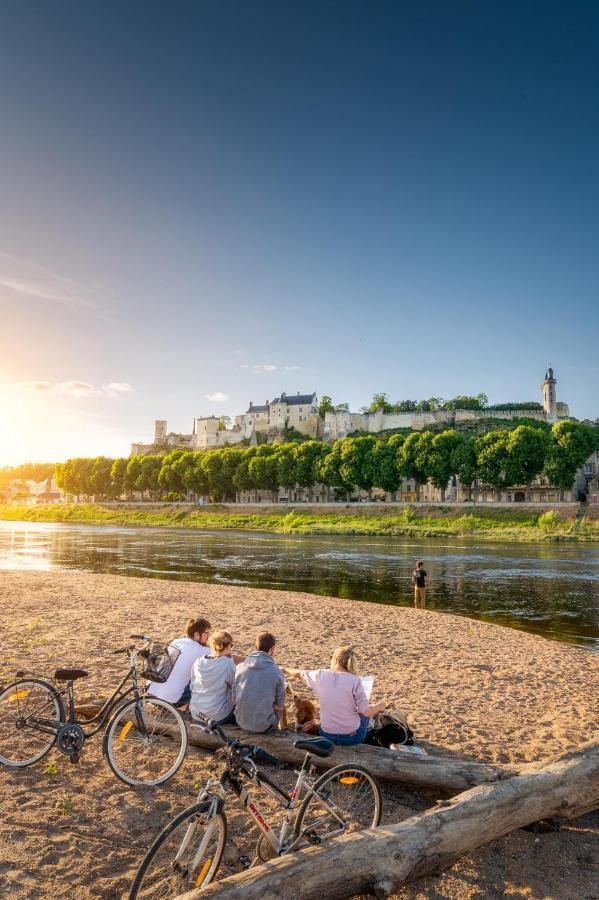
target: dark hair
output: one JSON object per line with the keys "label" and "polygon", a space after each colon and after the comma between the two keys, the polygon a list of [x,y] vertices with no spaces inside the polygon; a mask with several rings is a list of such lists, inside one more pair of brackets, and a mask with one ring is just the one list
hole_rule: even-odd
{"label": "dark hair", "polygon": [[276,642],[276,638],[271,633],[267,632],[263,632],[258,635],[256,641],[256,649],[259,651],[268,652],[275,646]]}
{"label": "dark hair", "polygon": [[190,618],[186,627],[186,636],[193,639],[195,633],[201,634],[212,627],[210,624],[205,618]]}
{"label": "dark hair", "polygon": [[423,566],[423,561],[420,560],[416,562],[416,567],[419,568]]}

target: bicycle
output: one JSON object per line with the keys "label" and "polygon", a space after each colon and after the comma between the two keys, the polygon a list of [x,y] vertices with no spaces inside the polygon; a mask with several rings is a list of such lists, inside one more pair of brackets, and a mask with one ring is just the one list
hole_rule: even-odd
{"label": "bicycle", "polygon": [[[137,871],[128,900],[164,900],[210,884],[218,872],[227,841],[226,794],[227,788],[238,798],[260,832],[253,866],[308,845],[319,845],[325,840],[359,829],[376,828],[380,823],[383,805],[380,788],[372,775],[362,765],[338,765],[316,779],[311,775],[312,754],[325,758],[333,752],[334,743],[322,738],[295,740],[294,746],[306,753],[293,790],[288,793],[257,768],[258,762],[287,768],[285,763],[258,747],[229,738],[215,722],[210,720],[204,723],[206,730],[219,736],[224,742],[225,767],[218,779],[210,779],[199,792],[196,803],[183,811],[166,826],[150,847]],[[244,782],[273,797],[286,813],[279,833],[271,827],[251,796]]]}
{"label": "bicycle", "polygon": [[[109,765],[115,775],[129,786],[155,786],[163,783],[176,773],[183,761],[187,748],[187,732],[181,715],[170,703],[143,693],[137,670],[137,660],[150,658],[152,638],[137,634],[129,637],[142,643],[142,647],[131,644],[112,653],[129,655],[129,668],[118,685],[96,714],[89,718],[77,719],[75,715],[74,681],[89,676],[83,669],[57,669],[54,674],[54,681],[65,686],[59,688],[45,677],[18,671],[15,680],[0,692],[0,763],[10,768],[21,768],[40,762],[55,745],[73,763],[78,762],[85,740],[92,737],[105,727],[102,749]],[[132,692],[133,697],[125,699]]]}

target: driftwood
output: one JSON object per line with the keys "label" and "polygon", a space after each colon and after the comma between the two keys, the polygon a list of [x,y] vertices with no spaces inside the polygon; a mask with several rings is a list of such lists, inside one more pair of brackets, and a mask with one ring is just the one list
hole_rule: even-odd
{"label": "driftwood", "polygon": [[394,892],[406,883],[450,867],[459,857],[532,822],[550,817],[574,818],[599,807],[599,743],[593,743],[544,763],[524,766],[518,775],[491,785],[478,786],[450,800],[442,801],[429,811],[398,824],[353,834],[327,842],[323,847],[301,850],[211,885],[203,890],[185,893],[178,900],[258,900],[273,900],[284,897],[312,900],[319,898],[344,898],[368,891],[381,896]]}
{"label": "driftwood", "polygon": [[[518,769],[446,757],[413,754],[403,751],[396,751],[365,745],[357,745],[350,747],[336,747],[332,755],[325,759],[314,756],[312,760],[315,765],[327,769],[342,763],[360,763],[366,766],[372,774],[381,779],[406,783],[429,789],[435,789],[451,794],[479,785],[509,778]],[[226,727],[226,733],[241,740],[256,744],[286,762],[300,763],[306,754],[293,746],[293,742],[301,737],[310,737],[295,732],[277,731],[266,734],[252,734],[239,729]],[[220,738],[206,733],[199,725],[186,721],[189,743],[209,749],[215,749],[222,746]]]}

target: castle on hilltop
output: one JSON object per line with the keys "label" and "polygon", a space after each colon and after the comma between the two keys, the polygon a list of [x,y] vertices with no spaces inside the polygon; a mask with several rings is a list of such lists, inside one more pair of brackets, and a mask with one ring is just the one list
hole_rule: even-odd
{"label": "castle on hilltop", "polygon": [[131,444],[131,456],[168,449],[202,450],[248,442],[255,445],[257,432],[265,433],[269,442],[284,439],[285,430],[294,429],[311,438],[333,441],[358,431],[373,434],[388,430],[403,428],[418,430],[445,424],[449,426],[486,419],[514,419],[524,417],[550,423],[569,418],[569,406],[557,400],[556,379],[550,366],[541,385],[542,404],[504,404],[479,410],[465,409],[440,409],[428,412],[414,412],[386,413],[382,411],[353,413],[348,410],[338,410],[327,412],[320,418],[317,393],[288,395],[284,393],[262,405],[255,405],[251,400],[245,413],[235,416],[232,427],[225,428],[221,419],[213,415],[194,419],[191,434],[168,433],[166,420],[156,420],[153,444],[135,443]]}

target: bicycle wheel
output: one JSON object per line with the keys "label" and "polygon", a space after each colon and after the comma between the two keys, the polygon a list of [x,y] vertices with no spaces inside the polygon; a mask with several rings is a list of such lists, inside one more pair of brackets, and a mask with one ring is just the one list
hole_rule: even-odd
{"label": "bicycle wheel", "polygon": [[211,801],[204,801],[183,811],[160,833],[148,851],[137,872],[129,896],[129,900],[165,900],[176,897],[190,890],[207,886],[214,878],[219,868],[227,838],[227,823],[225,815],[221,810],[208,820]]}
{"label": "bicycle wheel", "polygon": [[146,697],[127,701],[117,709],[108,724],[104,735],[103,748],[109,764],[116,776],[130,786],[150,786],[164,783],[178,770],[183,761],[187,748],[187,732],[181,715],[172,705],[163,700]]}
{"label": "bicycle wheel", "polygon": [[326,772],[315,782],[312,793],[308,793],[302,803],[296,822],[294,832],[296,837],[308,830],[322,840],[356,831],[377,827],[380,823],[382,811],[382,798],[380,789],[374,777],[362,766],[340,765]]}
{"label": "bicycle wheel", "polygon": [[53,685],[40,679],[33,678],[18,680],[7,686],[0,694],[0,763],[13,768],[29,766],[39,761],[50,751],[56,740],[56,732],[51,729],[65,721],[65,710],[61,696]]}

